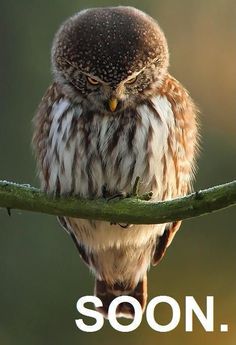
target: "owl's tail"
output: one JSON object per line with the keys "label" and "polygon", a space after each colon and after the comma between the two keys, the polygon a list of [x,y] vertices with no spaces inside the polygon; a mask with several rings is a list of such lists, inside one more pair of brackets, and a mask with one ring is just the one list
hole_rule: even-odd
{"label": "owl's tail", "polygon": [[[144,311],[146,305],[147,297],[147,277],[146,274],[140,282],[137,285],[133,290],[128,290],[122,285],[124,284],[117,283],[110,287],[105,281],[96,280],[95,287],[95,294],[102,302],[103,306],[96,309],[106,318],[108,317],[108,309],[110,304],[116,297],[124,295],[134,297],[140,304],[142,308],[142,311]],[[134,316],[134,310],[133,306],[129,303],[124,302],[118,305],[116,312],[116,317],[133,318]]]}

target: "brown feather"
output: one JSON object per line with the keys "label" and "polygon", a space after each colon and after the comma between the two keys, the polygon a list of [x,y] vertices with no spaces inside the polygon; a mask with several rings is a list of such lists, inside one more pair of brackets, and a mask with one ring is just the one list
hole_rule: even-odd
{"label": "brown feather", "polygon": [[[147,297],[147,276],[145,275],[142,280],[140,280],[135,288],[130,291],[127,286],[123,287],[122,283],[117,283],[113,286],[109,286],[105,281],[96,280],[95,285],[95,295],[103,302],[103,306],[96,309],[103,314],[107,319],[108,314],[108,310],[111,302],[118,296],[124,295],[134,297],[140,304],[143,311],[146,307]],[[118,305],[116,312],[117,316],[119,317],[134,318],[134,309],[132,305],[125,302]]]}

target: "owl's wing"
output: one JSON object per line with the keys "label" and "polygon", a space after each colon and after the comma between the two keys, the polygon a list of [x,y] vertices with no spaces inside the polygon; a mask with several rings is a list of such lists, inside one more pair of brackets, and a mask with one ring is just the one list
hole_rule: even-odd
{"label": "owl's wing", "polygon": [[63,229],[70,235],[77,249],[82,260],[88,265],[89,265],[89,260],[87,254],[83,245],[79,243],[73,231],[70,230],[70,226],[68,225],[65,217],[57,217],[58,220]]}
{"label": "owl's wing", "polygon": [[51,114],[53,106],[63,95],[60,89],[57,84],[58,83],[53,83],[47,90],[39,105],[35,116],[33,120],[33,135],[32,144],[36,159],[42,188],[46,190],[47,182],[49,178],[49,165],[48,167],[44,160],[46,154],[49,134],[51,126],[52,119]]}
{"label": "owl's wing", "polygon": [[160,262],[166,251],[168,247],[171,243],[173,239],[181,224],[181,221],[176,221],[178,222],[174,222],[168,225],[167,226],[165,230],[163,235],[157,239],[157,243],[153,256],[152,260],[152,264],[155,266],[156,265]]}
{"label": "owl's wing", "polygon": [[[168,182],[168,186],[171,186],[171,197],[173,198],[186,195],[191,188],[192,180],[194,176],[195,166],[195,161],[198,150],[198,132],[197,117],[198,111],[194,103],[185,89],[178,81],[169,75],[168,75],[159,90],[159,95],[165,98],[170,104],[174,120],[174,126],[169,129],[169,135],[167,144],[168,150],[165,157],[165,161],[169,160],[169,161],[173,162],[173,166],[175,178],[175,183],[168,181],[168,173],[165,177],[164,180]],[[157,244],[154,253],[152,262],[155,266],[159,262],[173,239],[181,224],[181,221],[177,221],[167,225],[163,236],[157,239]],[[163,196],[163,200],[165,200],[165,196]]]}

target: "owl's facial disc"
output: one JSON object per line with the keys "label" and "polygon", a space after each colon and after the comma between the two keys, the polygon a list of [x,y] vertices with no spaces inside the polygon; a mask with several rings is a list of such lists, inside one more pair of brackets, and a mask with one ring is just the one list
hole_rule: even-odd
{"label": "owl's facial disc", "polygon": [[83,100],[89,109],[94,111],[98,111],[102,113],[117,113],[134,106],[138,104],[143,98],[145,94],[144,89],[148,87],[151,82],[153,86],[152,69],[156,67],[151,65],[137,73],[134,73],[123,80],[119,83],[108,83],[101,80],[100,75],[96,76],[89,74],[85,72],[81,72],[80,81],[84,78],[86,85],[86,92],[83,96]]}
{"label": "owl's facial disc", "polygon": [[[69,85],[73,88],[75,92],[78,90],[78,95],[81,90],[83,95],[83,99],[85,103],[91,110],[94,109],[94,111],[108,112],[112,113],[124,110],[126,107],[131,105],[132,98],[137,93],[136,87],[137,87],[136,83],[138,76],[137,72],[136,74],[130,76],[123,81],[119,83],[108,83],[101,80],[100,76],[95,76],[84,71],[80,71],[80,73],[73,81],[70,79]],[[83,85],[81,85],[81,81],[85,81]],[[84,91],[86,88],[86,94]],[[78,79],[80,82],[79,84]]]}

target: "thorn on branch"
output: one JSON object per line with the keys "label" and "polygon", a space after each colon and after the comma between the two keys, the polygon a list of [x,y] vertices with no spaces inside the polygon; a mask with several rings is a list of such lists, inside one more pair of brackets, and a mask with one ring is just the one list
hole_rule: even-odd
{"label": "thorn on branch", "polygon": [[8,216],[10,217],[11,215],[11,209],[10,208],[6,208]]}
{"label": "thorn on branch", "polygon": [[195,199],[198,200],[202,200],[203,199],[203,195],[202,195],[201,191],[196,191],[195,194]]}

